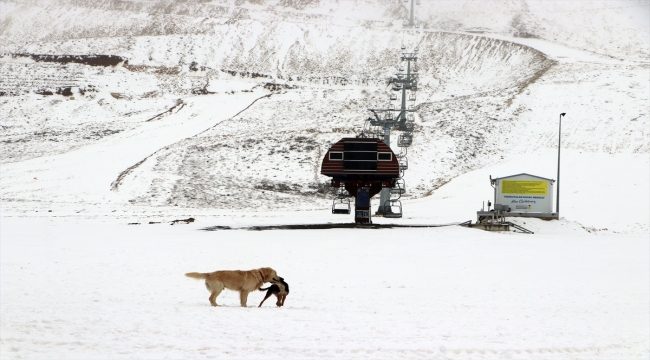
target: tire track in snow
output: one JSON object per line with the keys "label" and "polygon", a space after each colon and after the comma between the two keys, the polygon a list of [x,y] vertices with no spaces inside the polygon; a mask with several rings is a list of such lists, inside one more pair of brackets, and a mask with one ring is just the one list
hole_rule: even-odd
{"label": "tire track in snow", "polygon": [[[157,150],[151,154],[135,164],[129,167],[120,173],[116,179],[110,184],[111,191],[117,191],[123,180],[123,179],[147,160],[161,150],[168,148],[171,144]],[[230,118],[225,120],[220,121],[216,124],[209,128],[204,130],[197,134],[187,138],[182,139],[176,142],[193,137],[195,137],[205,132],[226,121],[233,119],[248,109],[260,99],[270,97],[273,93],[262,96],[254,100],[247,106],[236,114]],[[183,106],[186,103],[182,102]],[[177,112],[183,108],[181,107]],[[158,116],[163,114],[159,114]]]}
{"label": "tire track in snow", "polygon": [[227,121],[232,120],[236,117],[242,113],[247,110],[259,100],[263,98],[268,98],[274,94],[272,92],[271,94],[267,94],[258,98],[253,101],[246,107],[242,110],[228,119],[219,122],[213,126],[191,137],[195,137],[214,128],[215,127]]}

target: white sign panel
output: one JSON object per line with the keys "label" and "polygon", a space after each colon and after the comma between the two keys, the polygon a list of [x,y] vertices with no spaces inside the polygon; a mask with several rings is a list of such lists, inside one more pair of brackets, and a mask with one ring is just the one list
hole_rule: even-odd
{"label": "white sign panel", "polygon": [[497,194],[496,203],[509,206],[511,212],[534,213],[548,213],[552,212],[552,207],[553,189],[551,181],[545,179],[524,175],[500,179],[497,185]]}

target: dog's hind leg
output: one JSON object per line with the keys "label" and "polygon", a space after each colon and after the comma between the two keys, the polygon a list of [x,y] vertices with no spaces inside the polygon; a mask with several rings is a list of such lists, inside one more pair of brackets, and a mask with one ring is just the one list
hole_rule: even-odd
{"label": "dog's hind leg", "polygon": [[269,290],[266,294],[266,295],[258,307],[261,307],[265,300],[269,298],[272,294],[271,290],[270,292]]}
{"label": "dog's hind leg", "polygon": [[209,300],[212,306],[218,306],[216,299],[223,289],[223,284],[221,283],[208,283],[206,280],[206,287],[211,293]]}
{"label": "dog's hind leg", "polygon": [[218,306],[218,304],[216,302],[216,298],[219,294],[219,293],[215,291],[213,292],[212,292],[209,298],[209,300],[212,306]]}

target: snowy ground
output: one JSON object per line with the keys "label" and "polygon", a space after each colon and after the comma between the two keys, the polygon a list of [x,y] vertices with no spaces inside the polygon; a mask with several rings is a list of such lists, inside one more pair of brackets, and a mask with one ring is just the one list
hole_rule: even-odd
{"label": "snowy ground", "polygon": [[[420,229],[367,230],[201,231],[204,226],[260,223],[253,218],[245,222],[241,213],[228,219],[203,216],[191,225],[130,225],[111,219],[58,216],[2,218],[1,263],[2,358],[96,359],[107,358],[286,358],[583,359],[640,359],[649,357],[649,249],[647,235],[593,235],[571,222],[526,221],[538,234],[490,233],[456,226]],[[278,308],[267,301],[262,309],[256,308],[264,293],[250,294],[248,308],[239,308],[236,292],[223,292],[218,309],[209,305],[203,283],[184,277],[184,272],[263,267],[272,265],[292,287],[284,308]],[[267,214],[277,221],[310,221],[294,214]]]}

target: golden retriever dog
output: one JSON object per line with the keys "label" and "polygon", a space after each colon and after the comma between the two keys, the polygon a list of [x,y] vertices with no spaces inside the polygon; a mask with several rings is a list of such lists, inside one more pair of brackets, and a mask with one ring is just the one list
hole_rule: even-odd
{"label": "golden retriever dog", "polygon": [[247,307],[247,298],[249,293],[256,290],[266,282],[279,282],[280,278],[274,269],[267,267],[262,268],[245,271],[239,270],[227,270],[217,271],[210,273],[198,273],[194,272],[184,274],[188,277],[198,279],[204,279],[206,287],[211,294],[209,300],[212,306],[218,306],[216,299],[224,288],[240,292],[240,303],[242,307]]}

